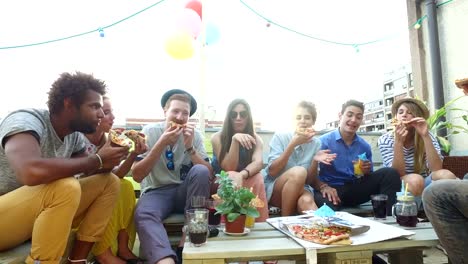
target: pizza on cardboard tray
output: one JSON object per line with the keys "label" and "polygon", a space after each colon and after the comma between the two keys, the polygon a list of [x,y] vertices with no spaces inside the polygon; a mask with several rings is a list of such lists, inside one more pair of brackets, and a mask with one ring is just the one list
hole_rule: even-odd
{"label": "pizza on cardboard tray", "polygon": [[290,233],[299,238],[307,241],[319,244],[326,245],[349,245],[353,243],[350,238],[351,234],[351,228],[347,227],[330,224],[331,225],[322,224],[300,223],[291,223],[286,225]]}

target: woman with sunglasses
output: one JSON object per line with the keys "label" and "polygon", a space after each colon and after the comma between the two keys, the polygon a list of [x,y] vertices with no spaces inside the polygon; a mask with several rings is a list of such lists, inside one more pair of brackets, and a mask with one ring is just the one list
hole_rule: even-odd
{"label": "woman with sunglasses", "polygon": [[[132,250],[135,240],[136,233],[133,218],[136,200],[134,190],[132,183],[123,178],[129,171],[134,161],[138,155],[146,152],[147,147],[143,139],[135,144],[134,149],[120,166],[114,168],[113,173],[119,177],[121,184],[119,197],[112,214],[111,218],[101,241],[97,242],[93,248],[92,253],[100,263],[104,264],[109,263],[131,263],[135,264],[144,262],[133,254]],[[86,151],[90,154],[96,153],[98,149],[104,145],[108,139],[108,133],[112,126],[115,118],[109,98],[104,96],[102,109],[105,114],[95,132],[91,134],[85,134],[88,141],[86,147]]]}
{"label": "woman with sunglasses", "polygon": [[[255,132],[249,104],[243,99],[235,99],[229,104],[224,122],[221,130],[213,135],[211,139],[213,150],[212,166],[215,173],[219,173],[222,170],[228,172],[235,184],[252,189],[255,194],[267,205],[263,177],[260,172],[263,166],[263,160],[262,156],[263,150],[263,144],[262,140]],[[267,206],[258,208],[260,215],[255,222],[264,222],[268,217],[268,210]],[[212,192],[215,192],[216,185],[212,185]]]}
{"label": "woman with sunglasses", "polygon": [[314,199],[313,190],[310,186],[313,180],[311,172],[313,160],[329,164],[336,156],[336,154],[330,154],[326,151],[320,151],[321,144],[319,139],[315,137],[315,132],[312,127],[315,123],[317,115],[316,109],[314,104],[306,101],[302,101],[297,106],[295,110],[295,132],[275,133],[270,142],[270,151],[268,159],[268,165],[263,171],[267,197],[271,206],[280,207],[282,216],[294,215],[304,211],[317,209]]}

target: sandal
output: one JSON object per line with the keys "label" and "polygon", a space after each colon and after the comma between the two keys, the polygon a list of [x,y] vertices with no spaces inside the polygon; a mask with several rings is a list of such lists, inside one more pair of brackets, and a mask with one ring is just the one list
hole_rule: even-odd
{"label": "sandal", "polygon": [[279,215],[281,212],[281,208],[273,206],[270,206],[269,209],[269,214],[272,215]]}

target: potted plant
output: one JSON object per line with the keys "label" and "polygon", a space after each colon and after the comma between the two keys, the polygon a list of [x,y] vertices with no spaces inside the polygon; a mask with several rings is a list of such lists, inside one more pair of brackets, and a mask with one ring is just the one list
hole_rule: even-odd
{"label": "potted plant", "polygon": [[243,233],[245,226],[245,219],[247,215],[255,218],[259,216],[259,213],[255,206],[260,207],[257,200],[259,200],[252,191],[244,187],[235,186],[225,170],[215,176],[217,177],[216,181],[219,185],[217,192],[213,197],[220,202],[218,204],[215,208],[218,214],[224,215],[226,220],[226,232],[233,233]]}
{"label": "potted plant", "polygon": [[[466,109],[450,107],[454,102],[464,97],[465,96],[460,96],[448,102],[441,108],[436,110],[434,114],[429,117],[427,121],[430,130],[437,138],[441,147],[442,151],[448,154],[450,153],[451,145],[447,138],[449,136],[453,134],[468,133],[468,118],[467,116],[468,110]],[[461,114],[448,120],[443,120],[442,117],[446,117],[448,111],[456,111]],[[447,129],[448,134],[443,137],[437,135],[437,132],[442,129]],[[458,125],[454,124],[454,120],[462,119],[467,125]]]}

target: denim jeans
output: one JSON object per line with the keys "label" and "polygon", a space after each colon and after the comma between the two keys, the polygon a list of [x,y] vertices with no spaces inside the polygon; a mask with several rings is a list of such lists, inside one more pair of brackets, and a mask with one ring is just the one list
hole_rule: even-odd
{"label": "denim jeans", "polygon": [[148,263],[153,264],[167,257],[172,257],[176,262],[176,253],[172,250],[170,242],[166,231],[163,222],[171,213],[182,213],[191,208],[191,197],[196,195],[209,196],[209,171],[207,167],[203,165],[197,164],[192,167],[188,173],[185,180],[180,184],[168,185],[153,189],[142,194],[136,206],[134,219],[141,246],[140,256],[146,258]]}
{"label": "denim jeans", "polygon": [[441,180],[433,182],[423,193],[423,203],[426,214],[431,222],[439,238],[440,242],[448,254],[451,263],[468,263],[468,180]]}

